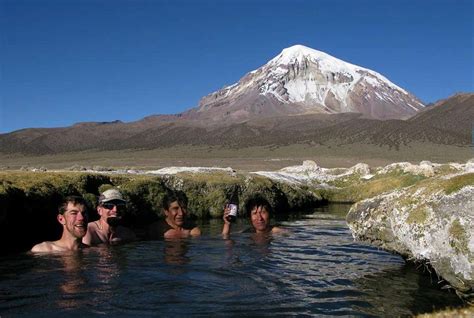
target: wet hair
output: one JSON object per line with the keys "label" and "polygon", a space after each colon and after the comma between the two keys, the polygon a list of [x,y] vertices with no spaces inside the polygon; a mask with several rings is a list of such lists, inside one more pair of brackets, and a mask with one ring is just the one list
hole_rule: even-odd
{"label": "wet hair", "polygon": [[258,194],[247,199],[245,203],[245,212],[247,216],[250,216],[251,211],[256,207],[262,207],[266,209],[269,213],[271,216],[273,213],[273,209],[270,203],[262,195]]}
{"label": "wet hair", "polygon": [[83,205],[85,209],[86,212],[88,208],[87,202],[84,198],[80,196],[72,195],[73,196],[68,196],[64,198],[58,209],[58,213],[60,214],[64,214],[66,212],[68,204],[70,203],[74,205]]}
{"label": "wet hair", "polygon": [[184,192],[180,191],[171,191],[167,193],[166,193],[162,201],[162,206],[164,210],[168,210],[170,206],[173,202],[177,201],[179,205],[183,208],[187,208],[188,201],[187,197]]}

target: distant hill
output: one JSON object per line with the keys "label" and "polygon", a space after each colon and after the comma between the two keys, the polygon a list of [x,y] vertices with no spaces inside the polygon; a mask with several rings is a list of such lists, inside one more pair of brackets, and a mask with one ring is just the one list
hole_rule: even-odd
{"label": "distant hill", "polygon": [[235,123],[227,123],[223,125],[209,125],[206,121],[186,118],[186,116],[151,116],[142,120],[130,123],[117,122],[107,123],[82,123],[63,128],[27,129],[0,135],[0,153],[5,154],[18,153],[28,155],[56,154],[88,150],[102,151],[107,150],[164,148],[178,145],[239,147],[274,145],[288,145],[297,143],[341,146],[356,143],[378,146],[387,146],[394,149],[413,143],[426,143],[467,147],[472,143],[472,125],[474,118],[474,93],[456,95],[438,102],[407,120],[380,120],[364,118],[361,113],[288,115],[258,118]]}
{"label": "distant hill", "polygon": [[473,94],[466,94],[460,93],[448,98],[437,102],[428,108],[424,109],[408,120],[411,123],[421,126],[430,126],[449,133],[457,133],[461,135],[466,135],[466,132],[471,132],[474,128],[474,105]]}

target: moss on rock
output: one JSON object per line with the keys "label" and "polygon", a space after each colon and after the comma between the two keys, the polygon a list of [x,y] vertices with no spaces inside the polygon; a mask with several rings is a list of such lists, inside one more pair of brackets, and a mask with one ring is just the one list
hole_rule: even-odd
{"label": "moss on rock", "polygon": [[469,240],[468,236],[465,229],[457,219],[455,219],[451,224],[449,228],[450,242],[449,241],[450,244],[456,252],[466,254],[469,252],[468,244]]}
{"label": "moss on rock", "polygon": [[468,185],[473,185],[474,187],[474,173],[471,173],[467,174],[456,176],[452,178],[447,179],[443,184],[443,189],[445,193],[449,195],[450,194],[456,192],[462,188]]}
{"label": "moss on rock", "polygon": [[423,205],[419,206],[415,206],[411,208],[406,221],[409,224],[422,224],[427,221],[429,212],[427,207],[426,205]]}

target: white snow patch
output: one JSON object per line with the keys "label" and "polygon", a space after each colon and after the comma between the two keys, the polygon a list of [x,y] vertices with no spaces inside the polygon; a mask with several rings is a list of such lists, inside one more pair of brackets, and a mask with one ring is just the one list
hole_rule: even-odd
{"label": "white snow patch", "polygon": [[364,76],[365,82],[366,82],[372,86],[375,87],[382,86],[381,84],[376,78],[367,76],[365,78]]}
{"label": "white snow patch", "polygon": [[375,92],[375,94],[379,99],[384,100],[385,100],[384,97],[379,94],[380,93]]}
{"label": "white snow patch", "polygon": [[361,77],[360,73],[367,73],[374,77],[363,76],[365,80],[376,86],[380,86],[381,82],[386,84],[393,89],[398,90],[407,95],[409,94],[403,89],[390,81],[382,75],[374,71],[341,60],[323,52],[301,45],[296,45],[285,49],[277,56],[268,62],[267,65],[285,65],[301,63],[307,59],[319,65],[320,69],[323,74],[335,73],[350,74],[353,78],[353,83],[356,83]]}
{"label": "white snow patch", "polygon": [[418,109],[411,104],[409,103],[406,104],[416,111],[418,111]]}

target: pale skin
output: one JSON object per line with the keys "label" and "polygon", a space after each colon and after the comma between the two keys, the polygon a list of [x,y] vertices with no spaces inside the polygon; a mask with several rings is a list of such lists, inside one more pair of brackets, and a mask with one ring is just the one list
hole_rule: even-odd
{"label": "pale skin", "polygon": [[64,213],[57,215],[57,220],[63,227],[63,232],[61,238],[56,241],[46,241],[36,245],[31,250],[32,252],[39,253],[64,252],[71,251],[76,251],[85,246],[82,242],[82,238],[86,235],[87,227],[87,215],[85,206],[81,204],[76,204],[69,202]]}
{"label": "pale skin", "polygon": [[[250,215],[250,221],[256,233],[259,234],[271,233],[274,234],[279,233],[283,233],[288,232],[280,227],[270,225],[270,214],[264,206],[256,206],[251,209]],[[228,218],[230,207],[226,206],[223,217],[224,223],[222,233],[223,236],[226,237],[230,234],[231,224]]]}
{"label": "pale skin", "polygon": [[83,237],[82,242],[87,245],[94,246],[102,244],[116,244],[128,242],[136,240],[135,234],[129,229],[120,225],[111,227],[107,221],[108,218],[118,217],[120,209],[124,206],[124,202],[110,202],[114,205],[110,210],[101,204],[97,207],[97,211],[100,217],[99,220],[89,223],[87,227],[87,234]]}
{"label": "pale skin", "polygon": [[191,229],[186,229],[183,227],[185,222],[187,212],[186,208],[181,206],[178,201],[174,201],[169,205],[168,209],[165,209],[164,211],[166,218],[165,220],[172,229],[170,229],[164,233],[164,238],[185,238],[191,236],[201,236],[201,231],[198,226]]}

